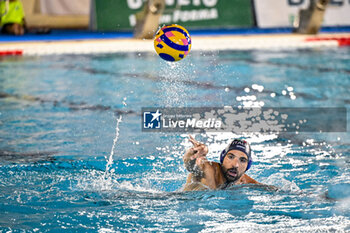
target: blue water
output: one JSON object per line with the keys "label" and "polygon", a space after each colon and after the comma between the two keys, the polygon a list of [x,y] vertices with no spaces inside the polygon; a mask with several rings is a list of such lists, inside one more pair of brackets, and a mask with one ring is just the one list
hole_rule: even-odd
{"label": "blue water", "polygon": [[[182,157],[184,150],[190,146],[184,133],[153,133],[141,132],[141,107],[213,107],[236,106],[303,107],[350,107],[350,48],[345,48],[330,49],[283,51],[262,51],[193,52],[181,62],[169,64],[160,60],[154,53],[99,55],[77,55],[30,57],[2,57],[0,64],[0,231],[55,232],[277,232],[344,232],[350,230],[350,132],[330,133],[309,132],[305,133],[263,134],[259,133],[237,134],[227,132],[192,135],[209,146],[208,158],[217,162],[220,149],[233,137],[245,137],[252,145],[254,164],[247,174],[260,182],[280,187],[278,192],[255,186],[237,186],[228,190],[217,190],[194,192],[181,192],[188,172],[183,167]],[[121,115],[123,119],[116,130],[117,120]],[[112,164],[106,172],[106,167],[108,160]],[[112,148],[114,139],[116,143],[113,153]]]}

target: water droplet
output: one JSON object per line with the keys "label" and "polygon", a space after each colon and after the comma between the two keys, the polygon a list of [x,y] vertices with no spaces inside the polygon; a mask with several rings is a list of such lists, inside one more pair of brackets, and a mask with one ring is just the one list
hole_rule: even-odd
{"label": "water droplet", "polygon": [[254,84],[252,85],[252,89],[259,91],[257,92],[261,92],[265,89],[264,88],[262,85]]}

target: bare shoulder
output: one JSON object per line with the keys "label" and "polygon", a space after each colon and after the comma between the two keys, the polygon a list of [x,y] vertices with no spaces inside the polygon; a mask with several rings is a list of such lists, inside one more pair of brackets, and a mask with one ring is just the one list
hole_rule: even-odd
{"label": "bare shoulder", "polygon": [[260,183],[246,174],[244,174],[241,179],[241,182],[244,184],[262,184]]}
{"label": "bare shoulder", "polygon": [[259,182],[252,178],[246,174],[243,175],[241,180],[242,184],[253,184],[270,191],[278,191],[278,187],[271,185],[267,185]]}

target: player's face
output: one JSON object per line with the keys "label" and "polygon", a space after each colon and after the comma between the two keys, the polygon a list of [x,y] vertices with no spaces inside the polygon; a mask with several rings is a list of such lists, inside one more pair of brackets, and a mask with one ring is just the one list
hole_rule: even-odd
{"label": "player's face", "polygon": [[238,150],[232,150],[227,153],[227,154],[224,159],[222,165],[222,169],[225,177],[228,181],[233,182],[234,182],[240,179],[243,174],[245,173],[248,163],[248,158],[246,154]]}

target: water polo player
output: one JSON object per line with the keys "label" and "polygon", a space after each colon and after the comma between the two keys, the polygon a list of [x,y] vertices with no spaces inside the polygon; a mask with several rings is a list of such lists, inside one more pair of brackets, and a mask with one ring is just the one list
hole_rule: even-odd
{"label": "water polo player", "polygon": [[184,191],[211,189],[223,189],[231,185],[242,184],[262,184],[245,174],[245,173],[250,167],[252,163],[251,150],[249,143],[243,140],[235,139],[223,150],[220,156],[220,163],[208,161],[206,157],[208,150],[207,146],[195,140],[193,137],[189,136],[189,140],[194,146],[188,149],[183,157],[184,163],[186,168],[190,173],[185,184]]}

